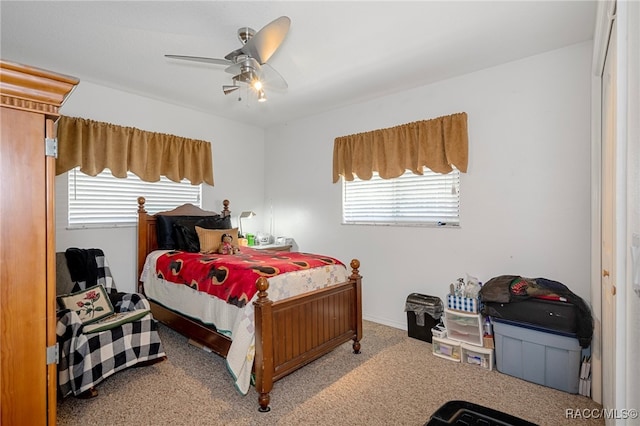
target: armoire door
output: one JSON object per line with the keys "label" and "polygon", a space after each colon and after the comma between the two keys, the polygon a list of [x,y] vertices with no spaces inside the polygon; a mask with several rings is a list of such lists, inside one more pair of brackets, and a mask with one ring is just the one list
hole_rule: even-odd
{"label": "armoire door", "polygon": [[18,418],[31,420],[24,424],[47,424],[47,374],[46,370],[47,324],[47,267],[46,184],[44,147],[36,141],[44,141],[44,121],[41,114],[26,112],[14,109],[2,108],[0,190],[1,232],[0,255],[2,290],[0,295],[2,332],[1,342],[2,380],[2,420]]}
{"label": "armoire door", "polygon": [[48,356],[55,347],[55,265],[53,185],[55,159],[46,152],[46,139],[53,136],[53,120],[58,117],[59,106],[79,80],[34,68],[0,61],[0,352],[0,425],[56,425],[56,372],[55,356]]}

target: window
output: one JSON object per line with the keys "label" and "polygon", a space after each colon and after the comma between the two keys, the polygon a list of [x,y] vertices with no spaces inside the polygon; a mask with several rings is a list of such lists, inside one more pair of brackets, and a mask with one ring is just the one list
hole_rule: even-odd
{"label": "window", "polygon": [[376,225],[419,226],[431,225],[436,226],[459,226],[459,196],[460,172],[455,170],[445,175],[436,173],[425,168],[423,176],[416,175],[409,171],[397,178],[391,179],[381,179],[375,171],[372,180],[364,181],[357,178],[350,182],[343,180],[343,224],[367,224]]}
{"label": "window", "polygon": [[150,213],[172,209],[185,203],[201,206],[201,185],[191,185],[187,180],[177,183],[163,177],[157,182],[145,182],[129,171],[126,179],[114,177],[108,169],[93,177],[80,172],[79,167],[68,172],[68,227],[130,226],[137,223],[137,197],[142,196],[146,197],[145,209]]}

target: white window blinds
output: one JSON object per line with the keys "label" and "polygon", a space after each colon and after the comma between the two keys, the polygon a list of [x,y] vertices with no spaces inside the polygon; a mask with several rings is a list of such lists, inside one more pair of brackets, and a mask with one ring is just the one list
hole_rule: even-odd
{"label": "white window blinds", "polygon": [[459,226],[459,199],[460,173],[456,169],[448,174],[435,173],[425,168],[423,175],[416,175],[409,171],[397,178],[391,179],[381,179],[375,171],[371,180],[361,180],[356,178],[352,181],[343,181],[343,224],[367,224],[419,226],[423,225],[446,226]]}
{"label": "white window blinds", "polygon": [[78,167],[68,172],[68,227],[89,227],[129,225],[137,223],[137,199],[141,196],[146,197],[145,210],[151,214],[161,211],[169,210],[185,203],[201,206],[201,185],[191,185],[186,179],[179,183],[174,182],[162,176],[158,182],[145,182],[129,171],[126,179],[114,177],[108,169],[93,177],[80,172]]}

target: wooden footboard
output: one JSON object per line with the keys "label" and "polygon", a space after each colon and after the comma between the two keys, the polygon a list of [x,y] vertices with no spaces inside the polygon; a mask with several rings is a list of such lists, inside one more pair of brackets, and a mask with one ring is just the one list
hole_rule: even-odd
{"label": "wooden footboard", "polygon": [[255,360],[256,388],[259,394],[260,411],[269,411],[270,393],[274,382],[310,362],[319,358],[344,343],[353,340],[353,353],[359,353],[362,332],[361,291],[361,277],[358,270],[360,262],[355,259],[350,263],[353,270],[348,282],[276,302],[270,301],[267,296],[268,282],[265,278],[260,278],[257,283],[258,291],[258,300],[254,302],[256,327],[256,356]]}

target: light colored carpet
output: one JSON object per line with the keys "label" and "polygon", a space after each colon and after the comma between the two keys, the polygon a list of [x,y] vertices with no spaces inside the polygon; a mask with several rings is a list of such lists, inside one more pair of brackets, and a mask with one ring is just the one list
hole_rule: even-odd
{"label": "light colored carpet", "polygon": [[537,385],[495,371],[487,371],[475,366],[457,363],[433,356],[430,344],[407,337],[405,331],[365,321],[361,355],[353,355],[350,344],[343,345],[331,353],[275,383],[271,396],[271,413],[258,413],[257,393],[252,388],[246,397],[237,393],[222,358],[188,344],[186,338],[163,326],[159,330],[169,360],[153,366],[128,369],[109,378],[98,386],[99,396],[89,401],[70,397],[58,402],[58,425],[65,425],[296,425],[305,424],[328,425],[423,425],[444,402],[455,399],[469,401],[505,412],[541,425],[603,425],[604,420],[566,419],[566,409],[600,409],[600,405],[588,398]]}

